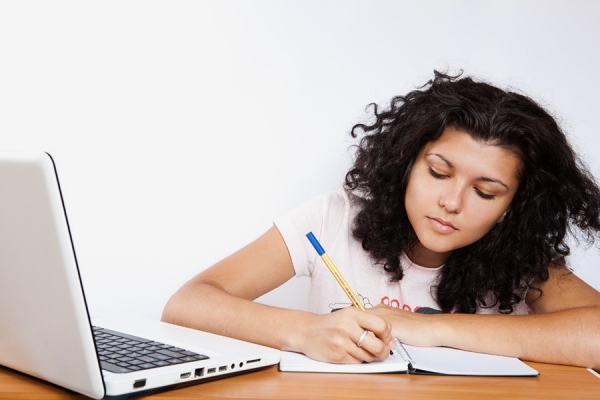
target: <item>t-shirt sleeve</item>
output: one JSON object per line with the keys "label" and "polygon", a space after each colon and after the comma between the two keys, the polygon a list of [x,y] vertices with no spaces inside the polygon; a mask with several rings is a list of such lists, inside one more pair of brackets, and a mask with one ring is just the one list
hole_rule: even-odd
{"label": "t-shirt sleeve", "polygon": [[297,276],[311,276],[318,255],[305,235],[312,231],[327,252],[329,246],[335,241],[348,211],[348,196],[344,189],[340,190],[320,195],[306,202],[280,217],[274,221],[286,244]]}

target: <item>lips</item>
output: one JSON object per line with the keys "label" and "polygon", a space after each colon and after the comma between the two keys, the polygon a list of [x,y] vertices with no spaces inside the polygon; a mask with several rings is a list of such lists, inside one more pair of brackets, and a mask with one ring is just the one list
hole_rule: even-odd
{"label": "lips", "polygon": [[442,219],[436,218],[428,217],[428,220],[433,229],[438,232],[444,234],[446,234],[454,232],[458,230],[453,224],[449,222]]}

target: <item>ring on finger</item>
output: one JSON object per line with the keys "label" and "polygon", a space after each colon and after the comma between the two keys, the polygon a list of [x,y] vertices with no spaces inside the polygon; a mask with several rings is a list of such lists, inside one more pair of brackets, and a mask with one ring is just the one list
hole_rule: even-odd
{"label": "ring on finger", "polygon": [[363,342],[367,335],[369,331],[365,329],[359,338],[357,343],[357,347],[361,347]]}

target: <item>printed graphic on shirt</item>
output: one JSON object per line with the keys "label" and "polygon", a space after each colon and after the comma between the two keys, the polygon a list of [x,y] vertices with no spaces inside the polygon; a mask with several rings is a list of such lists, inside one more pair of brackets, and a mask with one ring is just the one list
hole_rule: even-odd
{"label": "printed graphic on shirt", "polygon": [[[344,302],[342,303],[331,303],[330,302],[329,307],[332,313],[333,312],[339,310],[346,307],[352,306],[352,302]],[[359,293],[357,296],[365,308],[372,308],[373,306],[369,298],[364,297]]]}
{"label": "printed graphic on shirt", "polygon": [[[396,299],[392,299],[388,296],[384,296],[381,300],[381,304],[396,308],[402,309],[406,311],[419,313],[426,314],[435,314],[442,313],[442,311],[434,308],[417,306],[412,307],[408,304],[404,304],[400,307],[400,301]],[[338,303],[330,303],[329,306],[331,312],[334,312],[344,308],[352,306],[352,302],[342,302]],[[365,297],[360,294],[356,294],[365,308],[370,308],[374,307],[369,298]]]}
{"label": "printed graphic on shirt", "polygon": [[406,311],[413,312],[428,314],[432,314],[441,313],[441,311],[430,307],[426,307],[416,306],[412,307],[408,304],[400,305],[400,301],[397,299],[392,299],[388,296],[383,296],[380,303],[391,307],[396,308],[402,309]]}

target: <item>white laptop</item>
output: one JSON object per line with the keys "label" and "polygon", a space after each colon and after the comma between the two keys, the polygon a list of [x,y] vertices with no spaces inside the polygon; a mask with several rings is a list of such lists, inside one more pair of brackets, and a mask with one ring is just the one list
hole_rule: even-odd
{"label": "white laptop", "polygon": [[281,353],[277,350],[225,337],[151,320],[126,320],[90,319],[54,162],[48,153],[22,153],[0,152],[0,364],[53,383],[93,398],[129,398],[136,395],[144,395],[254,370],[278,363]]}

